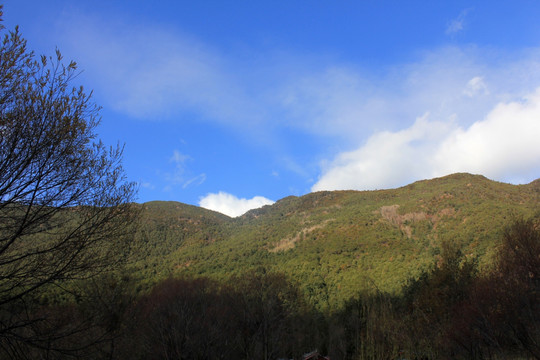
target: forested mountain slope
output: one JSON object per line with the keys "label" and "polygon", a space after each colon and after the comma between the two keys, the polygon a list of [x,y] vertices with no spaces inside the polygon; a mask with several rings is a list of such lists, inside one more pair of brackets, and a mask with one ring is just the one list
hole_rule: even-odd
{"label": "forested mountain slope", "polygon": [[143,211],[131,266],[144,283],[152,284],[155,280],[172,275],[206,276],[221,279],[251,271],[281,271],[301,286],[309,300],[320,306],[335,306],[365,287],[375,287],[383,291],[398,291],[408,280],[438,259],[441,242],[448,241],[459,244],[466,257],[478,258],[480,269],[489,266],[493,252],[500,240],[502,228],[515,218],[532,216],[540,211],[540,180],[524,185],[512,185],[491,181],[482,176],[466,174],[454,174],[445,177],[417,182],[398,189],[374,191],[338,191],[313,193],[300,197],[287,197],[270,206],[253,210],[235,219],[204,209],[175,202],[154,202],[143,204]]}

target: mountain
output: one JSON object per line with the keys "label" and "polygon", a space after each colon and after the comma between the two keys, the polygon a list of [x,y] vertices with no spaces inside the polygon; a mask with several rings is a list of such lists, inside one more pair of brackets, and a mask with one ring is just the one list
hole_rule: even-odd
{"label": "mountain", "polygon": [[516,218],[538,215],[540,210],[540,179],[526,185],[513,185],[492,181],[482,176],[460,173],[430,180],[419,181],[398,189],[371,191],[328,191],[312,193],[299,197],[291,196],[259,209],[252,210],[238,218],[232,218],[206,209],[174,202],[152,202],[143,204],[140,226],[135,241],[131,270],[140,277],[141,283],[150,285],[166,276],[206,276],[218,279],[223,279],[249,271],[280,271],[300,285],[309,300],[320,306],[333,306],[352,296],[361,289],[368,287],[396,293],[409,279],[438,260],[441,243],[445,241],[457,244],[465,256],[477,258],[481,269],[488,268],[504,227]]}

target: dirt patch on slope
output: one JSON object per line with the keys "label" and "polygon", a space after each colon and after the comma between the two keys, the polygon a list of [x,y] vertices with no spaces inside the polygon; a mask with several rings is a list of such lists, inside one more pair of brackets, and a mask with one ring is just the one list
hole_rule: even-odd
{"label": "dirt patch on slope", "polygon": [[329,219],[319,224],[304,228],[298,232],[295,236],[291,237],[285,238],[276,243],[272,248],[268,249],[269,252],[273,253],[290,250],[294,248],[296,243],[301,240],[303,236],[305,236],[314,231],[321,228],[325,227],[327,223],[335,219]]}
{"label": "dirt patch on slope", "polygon": [[399,205],[395,204],[396,205],[385,206],[381,206],[380,213],[383,219],[387,221],[391,224],[397,227],[406,234],[408,238],[412,238],[412,229],[409,224],[425,220],[429,220],[433,225],[434,230],[442,217],[454,217],[456,213],[455,208],[445,208],[432,215],[422,212],[414,212],[402,214],[398,214]]}

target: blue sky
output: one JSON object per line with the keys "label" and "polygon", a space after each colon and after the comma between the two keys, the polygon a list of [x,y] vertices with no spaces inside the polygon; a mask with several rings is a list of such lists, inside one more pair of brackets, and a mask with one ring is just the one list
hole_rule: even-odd
{"label": "blue sky", "polygon": [[53,54],[58,47],[66,59],[74,59],[84,71],[75,81],[94,91],[94,101],[103,107],[99,135],[106,144],[125,143],[124,166],[130,180],[139,183],[139,201],[172,200],[207,207],[233,216],[290,195],[302,195],[312,191],[346,189],[366,190],[398,187],[414,181],[462,171],[481,174],[498,181],[526,184],[540,176],[540,3],[531,1],[162,1],[9,0],[4,2],[4,23],[9,30],[18,25],[30,48],[41,54]]}

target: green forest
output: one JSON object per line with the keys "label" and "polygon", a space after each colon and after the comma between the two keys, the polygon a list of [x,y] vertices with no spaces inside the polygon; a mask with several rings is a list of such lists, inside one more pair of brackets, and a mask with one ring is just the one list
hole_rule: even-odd
{"label": "green forest", "polygon": [[399,189],[364,192],[327,192],[291,197],[236,218],[172,201],[130,205],[135,217],[128,247],[124,248],[124,259],[109,270],[88,277],[51,283],[25,299],[23,310],[40,319],[2,337],[6,358],[145,359],[216,359],[220,358],[257,359],[298,359],[315,349],[333,359],[478,359],[539,358],[540,341],[539,322],[540,219],[538,212],[540,181],[521,186],[498,183],[476,175],[458,174],[416,183]]}
{"label": "green forest", "polygon": [[129,181],[121,165],[123,146],[107,147],[96,137],[100,108],[83,88],[70,85],[79,72],[76,62],[65,63],[59,50],[51,57],[34,55],[16,28],[9,33],[5,34],[0,50],[0,359],[302,359],[313,353],[332,359],[540,359],[540,179],[525,185],[512,185],[465,173],[421,181],[396,189],[372,191],[328,191],[288,197],[235,218],[201,208],[177,202],[136,203],[137,184]]}

